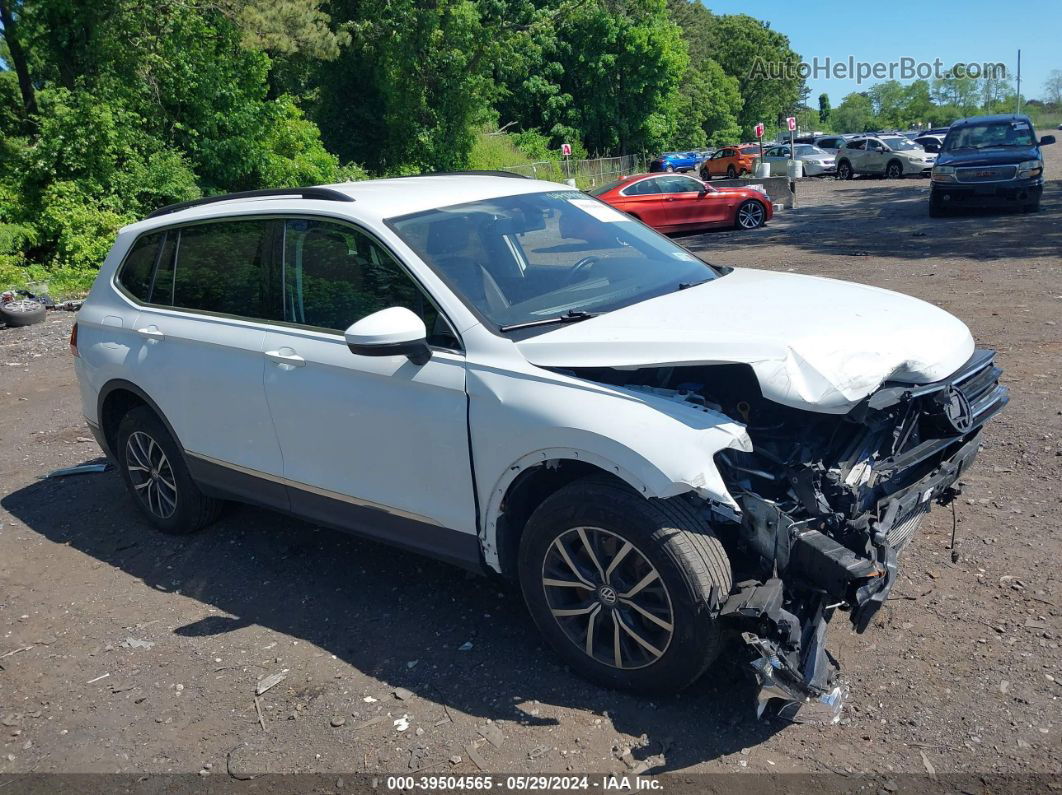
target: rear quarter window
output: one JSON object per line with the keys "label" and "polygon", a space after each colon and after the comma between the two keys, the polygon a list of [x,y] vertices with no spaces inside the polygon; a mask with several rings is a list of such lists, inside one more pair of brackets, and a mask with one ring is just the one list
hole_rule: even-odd
{"label": "rear quarter window", "polygon": [[160,247],[165,233],[154,233],[141,236],[135,241],[118,273],[117,282],[131,296],[143,302],[150,302],[152,282]]}

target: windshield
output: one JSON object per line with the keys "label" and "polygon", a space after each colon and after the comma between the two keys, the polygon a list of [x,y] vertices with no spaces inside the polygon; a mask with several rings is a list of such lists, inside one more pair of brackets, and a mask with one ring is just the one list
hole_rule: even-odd
{"label": "windshield", "polygon": [[884,137],[880,139],[893,151],[898,151],[917,150],[922,148],[905,137],[895,137]]}
{"label": "windshield", "polygon": [[981,149],[995,147],[1015,147],[1026,148],[1036,145],[1031,126],[1027,121],[1016,120],[965,126],[951,130],[946,138],[944,148],[946,152],[966,148]]}
{"label": "windshield", "polygon": [[437,272],[462,299],[499,328],[557,318],[563,323],[574,314],[606,312],[719,277],[717,272],[679,246],[631,218],[578,191],[554,191],[488,199],[389,219],[388,224],[423,260]]}
{"label": "windshield", "polygon": [[795,149],[797,156],[822,155],[828,154],[817,146],[811,145],[797,145]]}

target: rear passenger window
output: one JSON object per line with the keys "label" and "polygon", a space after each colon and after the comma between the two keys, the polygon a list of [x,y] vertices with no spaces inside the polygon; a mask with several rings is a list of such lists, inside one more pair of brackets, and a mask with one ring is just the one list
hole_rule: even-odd
{"label": "rear passenger window", "polygon": [[127,256],[118,275],[118,283],[131,295],[141,301],[148,302],[150,298],[152,279],[159,250],[160,244],[164,237],[164,233],[155,233],[141,236],[134,244]]}
{"label": "rear passenger window", "polygon": [[413,280],[384,248],[358,230],[336,223],[304,219],[292,219],[285,222],[282,266],[284,318],[288,322],[341,332],[358,320],[382,309],[401,306],[411,310],[425,322],[429,344],[458,349],[459,343],[446,320]]}
{"label": "rear passenger window", "polygon": [[181,228],[172,277],[172,295],[165,285],[166,267],[160,266],[158,280],[160,289],[155,293],[155,303],[168,303],[175,307],[260,319],[282,319],[280,297],[271,276],[270,257],[277,222],[269,220],[246,220],[203,224]]}

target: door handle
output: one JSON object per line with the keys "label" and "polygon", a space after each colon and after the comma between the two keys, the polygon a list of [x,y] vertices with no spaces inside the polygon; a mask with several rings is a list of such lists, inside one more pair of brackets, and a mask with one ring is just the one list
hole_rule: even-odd
{"label": "door handle", "polygon": [[137,333],[141,336],[150,339],[162,340],[165,339],[165,335],[156,325],[151,325],[146,327],[137,329]]}
{"label": "door handle", "polygon": [[278,365],[286,365],[294,367],[300,367],[305,366],[305,359],[297,354],[292,348],[284,347],[280,349],[265,352],[266,357]]}

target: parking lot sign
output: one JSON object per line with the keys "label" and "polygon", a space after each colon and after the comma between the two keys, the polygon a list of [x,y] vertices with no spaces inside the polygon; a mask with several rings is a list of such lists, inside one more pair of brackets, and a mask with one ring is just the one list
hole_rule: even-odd
{"label": "parking lot sign", "polygon": [[755,125],[754,131],[756,138],[762,138],[764,134],[765,130],[765,126],[762,122]]}
{"label": "parking lot sign", "polygon": [[795,117],[787,117],[786,121],[787,121],[788,130],[793,131],[797,130],[797,121]]}
{"label": "parking lot sign", "polygon": [[567,157],[571,155],[572,151],[571,145],[567,143],[563,143],[561,148],[563,156]]}

